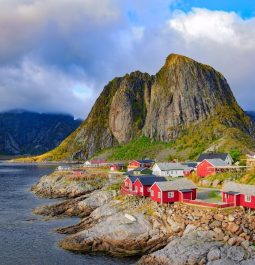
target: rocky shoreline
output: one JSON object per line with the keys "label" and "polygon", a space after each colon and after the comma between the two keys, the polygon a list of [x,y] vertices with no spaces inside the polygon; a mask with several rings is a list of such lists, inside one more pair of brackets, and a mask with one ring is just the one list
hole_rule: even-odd
{"label": "rocky shoreline", "polygon": [[239,264],[244,265],[255,264],[255,213],[240,208],[226,209],[213,209],[196,207],[182,204],[158,205],[148,199],[124,196],[119,193],[121,178],[110,184],[105,176],[95,181],[96,185],[91,185],[93,177],[84,179],[70,179],[68,175],[59,176],[56,172],[51,175],[43,177],[31,190],[36,194],[44,197],[57,198],[66,195],[67,199],[57,204],[43,206],[35,209],[34,213],[52,217],[67,216],[78,216],[82,218],[78,224],[69,227],[59,228],[57,232],[68,235],[58,244],[64,249],[76,252],[103,252],[110,255],[122,257],[127,256],[142,256],[137,264],[163,264],[184,265],[207,264],[211,265],[224,264]]}

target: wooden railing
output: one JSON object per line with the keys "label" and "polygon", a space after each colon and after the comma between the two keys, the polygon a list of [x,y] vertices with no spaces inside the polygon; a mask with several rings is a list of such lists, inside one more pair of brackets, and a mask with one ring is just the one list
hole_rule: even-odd
{"label": "wooden railing", "polygon": [[216,203],[212,203],[204,201],[194,200],[185,199],[184,198],[183,203],[186,203],[200,206],[216,208],[222,208],[233,207],[234,205],[234,203],[224,203],[220,204]]}

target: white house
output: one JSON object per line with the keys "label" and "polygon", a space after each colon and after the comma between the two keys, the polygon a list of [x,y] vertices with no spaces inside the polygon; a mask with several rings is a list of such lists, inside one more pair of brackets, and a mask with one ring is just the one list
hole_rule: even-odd
{"label": "white house", "polygon": [[189,173],[195,169],[193,168],[181,163],[155,163],[152,169],[154,175],[166,177],[182,177],[186,175],[188,171]]}

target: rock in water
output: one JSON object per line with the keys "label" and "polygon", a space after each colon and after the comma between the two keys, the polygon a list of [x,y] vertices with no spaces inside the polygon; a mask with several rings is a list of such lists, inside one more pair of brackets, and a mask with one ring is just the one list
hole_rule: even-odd
{"label": "rock in water", "polygon": [[[80,127],[57,148],[43,157],[49,159],[54,156],[62,159],[79,157],[80,158],[89,158],[102,149],[127,143],[140,136],[144,135],[152,139],[167,142],[179,139],[175,146],[176,154],[182,153],[184,159],[196,154],[195,150],[199,141],[201,152],[208,148],[228,151],[233,147],[246,151],[255,148],[254,138],[255,132],[255,127],[253,122],[243,111],[237,103],[225,78],[210,66],[199,63],[187,57],[175,54],[171,54],[166,60],[165,64],[155,76],[137,71],[115,79],[108,83],[100,95],[87,118]],[[189,146],[186,141],[191,142]]]}

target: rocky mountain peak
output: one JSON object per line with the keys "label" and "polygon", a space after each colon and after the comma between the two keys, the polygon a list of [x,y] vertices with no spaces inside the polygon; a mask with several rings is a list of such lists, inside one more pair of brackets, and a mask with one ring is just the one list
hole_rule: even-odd
{"label": "rocky mountain peak", "polygon": [[[234,146],[238,135],[242,135],[251,147],[251,140],[255,133],[254,125],[249,118],[238,105],[224,76],[210,66],[197,62],[185,56],[171,53],[167,58],[165,64],[155,76],[136,71],[114,79],[106,85],[87,118],[78,130],[68,138],[56,149],[44,157],[78,158],[89,158],[102,149],[125,144],[143,135],[152,139],[152,141],[173,142],[188,134],[192,138],[195,132],[207,148],[214,141],[226,138],[223,132],[229,131],[231,146]],[[217,144],[216,149],[224,144]],[[188,139],[191,144],[193,139]],[[241,144],[244,149],[245,144]],[[225,143],[226,139],[221,141]]]}

